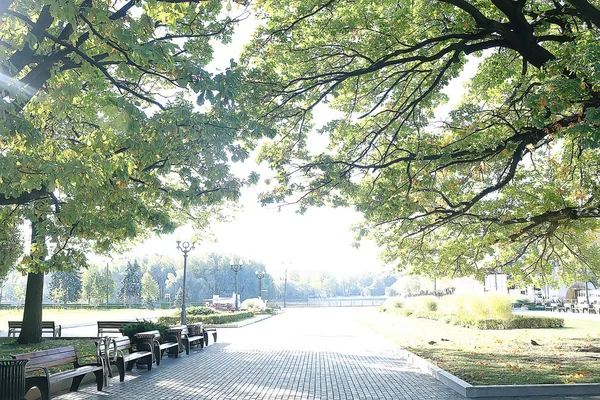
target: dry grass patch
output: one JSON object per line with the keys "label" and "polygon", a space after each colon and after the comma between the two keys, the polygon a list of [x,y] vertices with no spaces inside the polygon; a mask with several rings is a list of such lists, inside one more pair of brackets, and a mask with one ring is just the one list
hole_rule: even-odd
{"label": "dry grass patch", "polygon": [[[565,319],[565,328],[555,329],[483,330],[479,330],[446,324],[438,321],[406,317],[396,311],[380,312],[374,309],[364,310],[353,314],[364,324],[410,351],[428,360],[473,385],[553,384],[564,383],[600,383],[600,354],[588,350],[600,350],[600,315],[597,320]],[[540,346],[532,345],[531,340],[538,342]]]}

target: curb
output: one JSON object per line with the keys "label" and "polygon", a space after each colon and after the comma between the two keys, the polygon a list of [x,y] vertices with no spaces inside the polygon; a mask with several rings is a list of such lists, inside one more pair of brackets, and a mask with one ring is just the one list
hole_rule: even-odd
{"label": "curb", "polygon": [[464,397],[469,398],[510,397],[547,396],[569,396],[600,395],[600,383],[586,384],[550,384],[528,385],[502,385],[474,386],[468,383],[409,351],[405,349],[400,349],[399,354],[420,369]]}

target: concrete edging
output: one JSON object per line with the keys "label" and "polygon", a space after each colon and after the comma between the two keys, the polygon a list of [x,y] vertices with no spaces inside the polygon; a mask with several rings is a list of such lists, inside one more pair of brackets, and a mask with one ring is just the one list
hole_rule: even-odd
{"label": "concrete edging", "polygon": [[467,398],[506,397],[549,396],[575,396],[600,395],[600,384],[551,384],[529,385],[502,385],[474,386],[431,363],[423,358],[416,355],[405,349],[400,349],[400,355],[416,366],[459,394]]}

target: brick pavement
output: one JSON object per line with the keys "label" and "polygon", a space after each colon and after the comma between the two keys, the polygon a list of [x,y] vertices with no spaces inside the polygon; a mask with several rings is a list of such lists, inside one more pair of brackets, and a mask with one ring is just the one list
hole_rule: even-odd
{"label": "brick pavement", "polygon": [[189,356],[183,355],[178,359],[167,359],[149,372],[142,369],[127,374],[125,382],[120,383],[117,378],[111,379],[108,388],[98,393],[93,385],[88,385],[77,392],[56,396],[55,400],[101,400],[126,399],[130,400],[151,399],[159,400],[188,399],[241,400],[339,400],[360,399],[375,400],[402,399],[419,400],[430,399],[453,400],[463,398],[428,375],[422,373],[396,355],[397,346],[347,319],[344,314],[350,310],[332,309],[288,310],[284,313],[259,323],[236,329],[219,329],[219,342],[201,350],[193,350]]}

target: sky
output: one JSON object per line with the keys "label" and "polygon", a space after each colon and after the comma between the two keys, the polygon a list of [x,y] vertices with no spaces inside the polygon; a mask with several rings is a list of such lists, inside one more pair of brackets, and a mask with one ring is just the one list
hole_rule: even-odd
{"label": "sky", "polygon": [[[203,255],[210,252],[233,254],[263,262],[270,274],[281,274],[285,268],[308,270],[328,271],[338,277],[358,274],[362,272],[392,269],[378,260],[378,249],[372,241],[363,240],[358,249],[353,246],[354,238],[350,228],[363,217],[352,209],[336,209],[329,207],[311,208],[303,215],[297,214],[295,206],[274,206],[264,207],[258,204],[257,197],[261,190],[261,185],[243,190],[240,202],[242,209],[235,213],[233,222],[212,224],[212,232],[217,241],[213,243],[199,243],[190,257]],[[231,43],[226,45],[215,44],[215,59],[207,68],[217,70],[228,67],[230,58],[237,59],[258,23],[254,18],[248,18],[239,25]],[[177,254],[175,241],[193,237],[193,233],[189,227],[181,227],[175,234],[149,240],[134,249],[134,254]],[[450,101],[436,109],[436,119],[444,119],[448,112],[456,105],[464,91],[463,84],[473,76],[479,63],[476,59],[471,59],[460,77],[451,81],[445,91],[450,96]],[[262,181],[275,175],[265,167],[250,160],[244,163],[233,164],[232,171],[242,177],[247,177],[250,171],[259,171]],[[320,109],[315,112],[315,130],[328,120],[323,115],[332,115],[331,110]],[[310,142],[315,148],[326,146],[326,139],[315,135]]]}
{"label": "sky", "polygon": [[[274,274],[282,273],[285,268],[294,269],[328,271],[338,277],[358,274],[362,272],[383,270],[382,262],[377,258],[378,250],[373,242],[363,241],[358,249],[353,246],[354,236],[349,228],[362,219],[360,214],[350,209],[336,209],[328,207],[312,208],[303,215],[297,214],[295,206],[272,206],[264,207],[259,204],[257,198],[264,186],[260,186],[244,189],[240,201],[241,209],[233,214],[233,221],[225,223],[214,223],[211,229],[216,242],[204,242],[196,244],[196,248],[189,257],[197,256],[201,257],[210,252],[238,255],[242,258],[251,259],[265,263],[267,272]],[[230,58],[237,59],[247,41],[258,23],[252,18],[248,18],[239,25],[231,43],[226,45],[215,44],[215,59],[206,69],[217,70],[228,67]],[[185,240],[194,236],[190,227],[181,227],[174,234],[148,240],[132,249],[132,254],[177,254],[176,239]],[[232,164],[232,170],[236,175],[246,178],[251,171],[258,171],[261,176],[261,182],[276,175],[263,165],[259,166],[252,159],[243,163]],[[315,146],[324,146],[323,139],[311,138]],[[323,118],[322,123],[327,121]]]}

